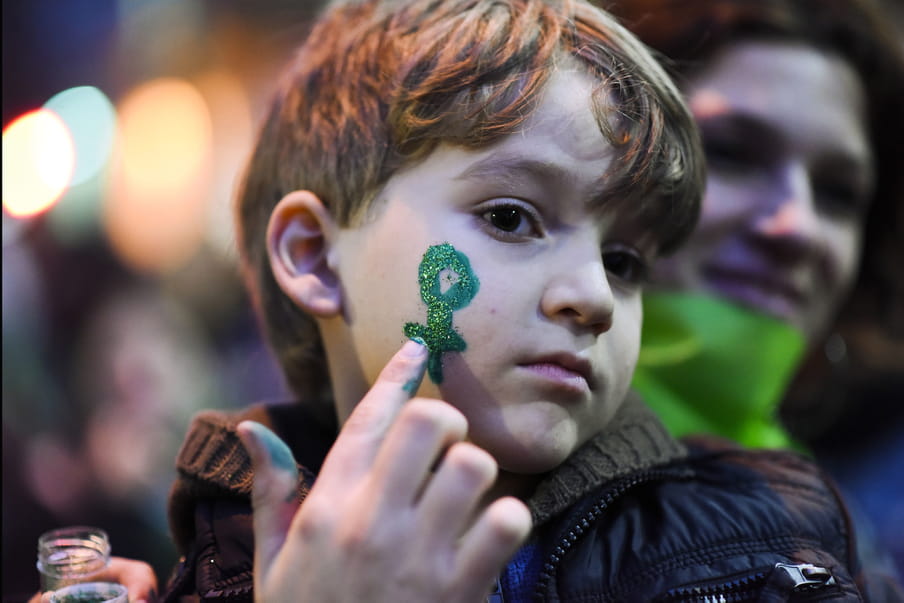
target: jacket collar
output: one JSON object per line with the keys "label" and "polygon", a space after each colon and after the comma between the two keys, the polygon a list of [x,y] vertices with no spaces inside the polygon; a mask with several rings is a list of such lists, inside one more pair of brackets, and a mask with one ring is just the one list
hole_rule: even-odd
{"label": "jacket collar", "polygon": [[662,423],[637,395],[632,391],[605,429],[581,447],[563,463],[543,479],[527,502],[535,526],[545,522],[562,512],[593,490],[614,479],[646,469],[686,457],[688,452],[685,446],[670,435]]}
{"label": "jacket collar", "polygon": [[[210,411],[201,413],[195,419],[177,458],[177,465],[181,475],[195,484],[194,488],[210,495],[250,496],[252,477],[250,460],[235,431],[235,427],[241,420],[250,419],[265,424],[286,440],[299,462],[303,483],[299,484],[299,493],[303,498],[334,437],[334,426],[323,425],[307,412],[303,403],[287,404],[258,404],[239,414]],[[527,502],[535,525],[543,523],[566,509],[591,491],[609,481],[639,471],[685,457],[688,453],[683,444],[672,437],[651,410],[634,393],[630,393],[606,429],[585,444],[562,464],[543,478]]]}

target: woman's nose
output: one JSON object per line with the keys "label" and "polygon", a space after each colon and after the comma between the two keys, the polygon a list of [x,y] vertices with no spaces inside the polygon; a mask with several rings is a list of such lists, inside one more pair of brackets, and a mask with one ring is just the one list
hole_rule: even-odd
{"label": "woman's nose", "polygon": [[822,235],[819,214],[815,202],[810,176],[805,166],[796,164],[784,168],[774,179],[769,194],[771,198],[769,203],[762,203],[763,210],[756,215],[752,224],[752,232],[764,245],[772,255],[790,261],[798,260],[814,252],[821,244]]}
{"label": "woman's nose", "polygon": [[566,264],[549,279],[541,301],[541,311],[552,320],[572,323],[574,326],[592,331],[595,336],[601,334],[611,329],[614,310],[614,296],[597,246],[595,253],[597,258]]}

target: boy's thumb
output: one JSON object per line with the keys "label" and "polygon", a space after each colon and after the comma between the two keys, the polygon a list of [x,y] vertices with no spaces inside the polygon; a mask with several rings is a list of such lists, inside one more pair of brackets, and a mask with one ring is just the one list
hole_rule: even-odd
{"label": "boy's thumb", "polygon": [[249,453],[254,471],[252,498],[256,567],[267,567],[282,548],[298,505],[296,494],[298,471],[293,455],[287,445],[269,429],[255,421],[242,421],[237,427],[238,435]]}

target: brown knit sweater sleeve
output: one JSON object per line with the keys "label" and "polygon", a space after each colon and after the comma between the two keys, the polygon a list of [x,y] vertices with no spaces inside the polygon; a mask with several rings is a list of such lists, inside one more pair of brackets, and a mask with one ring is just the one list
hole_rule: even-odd
{"label": "brown knit sweater sleeve", "polygon": [[[236,431],[236,427],[242,420],[254,420],[272,429],[273,425],[267,406],[258,405],[236,414],[205,410],[194,417],[176,460],[178,476],[170,491],[168,514],[171,532],[179,551],[184,554],[194,538],[194,509],[197,500],[207,498],[227,498],[250,499],[253,477],[253,472],[250,458]],[[298,467],[302,478],[299,483],[299,495],[302,499],[308,491],[307,483],[313,478],[304,468]]]}

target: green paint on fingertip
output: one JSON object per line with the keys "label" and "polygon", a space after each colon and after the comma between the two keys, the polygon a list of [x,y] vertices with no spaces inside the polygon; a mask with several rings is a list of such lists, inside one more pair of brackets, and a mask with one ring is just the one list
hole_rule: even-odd
{"label": "green paint on fingertip", "polygon": [[249,421],[250,426],[259,443],[267,450],[271,463],[275,468],[297,474],[297,466],[293,455],[287,444],[269,429],[259,423],[255,422]]}
{"label": "green paint on fingertip", "polygon": [[406,392],[412,397],[415,395],[421,384],[423,379],[423,372],[419,372],[417,376],[412,378],[402,385],[402,389]]}
{"label": "green paint on fingertip", "polygon": [[403,331],[408,338],[422,340],[429,350],[427,371],[432,381],[438,385],[443,381],[442,354],[446,352],[464,351],[468,345],[453,327],[453,313],[468,305],[479,289],[479,280],[472,270],[468,258],[448,243],[428,247],[419,266],[418,274],[421,296],[427,307],[426,324],[406,323]]}
{"label": "green paint on fingertip", "polygon": [[[422,382],[426,366],[425,364],[421,364],[418,371],[417,375],[408,380],[406,383],[402,385],[402,389],[412,397],[415,395]],[[420,337],[415,336],[410,338],[410,340],[415,342],[424,347],[429,349],[426,342]]]}

